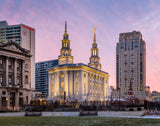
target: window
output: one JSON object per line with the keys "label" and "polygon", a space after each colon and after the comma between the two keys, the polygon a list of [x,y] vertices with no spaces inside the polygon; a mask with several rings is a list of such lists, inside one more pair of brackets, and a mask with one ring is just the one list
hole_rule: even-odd
{"label": "window", "polygon": [[23,96],[23,93],[21,92],[19,92],[19,96]]}
{"label": "window", "polygon": [[17,70],[20,70],[20,62],[17,62]]}
{"label": "window", "polygon": [[19,98],[19,106],[22,107],[23,105],[23,98]]}
{"label": "window", "polygon": [[17,83],[19,86],[20,82],[20,76],[17,76]]}
{"label": "window", "polygon": [[61,88],[64,88],[64,81],[62,81],[61,84]]}
{"label": "window", "polygon": [[77,90],[76,95],[78,95],[78,91]]}
{"label": "window", "polygon": [[25,64],[25,69],[28,69],[29,68],[28,64]]}
{"label": "window", "polygon": [[9,80],[8,81],[10,85],[12,81],[12,76],[10,74],[9,76]]}
{"label": "window", "polygon": [[1,74],[0,76],[0,84],[2,84],[3,80],[3,76]]}
{"label": "window", "polygon": [[3,64],[3,60],[1,58],[0,60],[0,66],[4,65]]}
{"label": "window", "polygon": [[6,92],[4,91],[2,91],[2,95],[6,95]]}
{"label": "window", "polygon": [[86,77],[86,74],[84,74],[84,77]]}
{"label": "window", "polygon": [[2,106],[6,106],[7,104],[6,97],[2,97]]}
{"label": "window", "polygon": [[28,75],[26,75],[25,78],[25,84],[28,84]]}
{"label": "window", "polygon": [[76,72],[76,76],[78,77],[78,72]]}
{"label": "window", "polygon": [[61,91],[61,95],[64,95],[64,91]]}
{"label": "window", "polygon": [[8,62],[8,67],[11,69],[12,68],[12,64],[10,59]]}
{"label": "window", "polygon": [[78,89],[78,82],[76,82],[76,89]]}
{"label": "window", "polygon": [[26,104],[28,104],[28,96],[26,96]]}
{"label": "window", "polygon": [[64,74],[61,74],[61,77],[64,77]]}

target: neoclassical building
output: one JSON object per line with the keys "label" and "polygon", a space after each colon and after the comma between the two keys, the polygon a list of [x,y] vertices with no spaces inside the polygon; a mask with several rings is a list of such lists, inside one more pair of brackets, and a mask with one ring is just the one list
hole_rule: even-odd
{"label": "neoclassical building", "polygon": [[48,99],[58,100],[61,102],[65,100],[69,101],[73,101],[78,100],[78,102],[91,101],[106,101],[108,98],[108,88],[109,82],[108,84],[109,75],[108,73],[101,70],[100,58],[98,54],[99,49],[98,51],[96,40],[95,29],[94,30],[94,38],[91,50],[91,54],[90,61],[87,65],[82,63],[74,64],[73,61],[73,57],[71,54],[70,43],[69,36],[67,32],[67,24],[65,21],[65,31],[63,37],[62,43],[62,47],[60,51],[60,55],[58,57],[58,65],[56,65],[53,69],[49,70],[48,69],[49,77],[49,94]]}
{"label": "neoclassical building", "polygon": [[13,43],[9,42],[4,44],[0,43],[0,111],[7,110],[20,110],[24,104],[29,104],[30,102],[31,82],[31,68],[30,64],[31,60],[31,56],[30,51],[26,50],[16,43],[12,42]]}

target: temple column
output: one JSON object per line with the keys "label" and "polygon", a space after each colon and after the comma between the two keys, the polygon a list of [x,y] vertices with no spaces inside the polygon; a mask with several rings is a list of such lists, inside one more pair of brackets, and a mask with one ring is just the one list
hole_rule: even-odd
{"label": "temple column", "polygon": [[25,71],[24,73],[25,64],[24,60],[22,60],[21,67],[22,67],[21,70],[22,74],[21,75],[21,85],[24,89],[25,87],[25,82],[24,77],[25,79],[25,73],[24,75]]}
{"label": "temple column", "polygon": [[14,62],[14,86],[17,85],[17,59],[15,59]]}
{"label": "temple column", "polygon": [[6,69],[6,87],[10,86],[8,84],[8,57],[6,57],[6,67],[5,65]]}
{"label": "temple column", "polygon": [[53,74],[49,73],[49,83],[48,87],[49,91],[48,89],[48,95],[50,99],[52,96],[52,89],[53,91],[52,86],[52,75]]}

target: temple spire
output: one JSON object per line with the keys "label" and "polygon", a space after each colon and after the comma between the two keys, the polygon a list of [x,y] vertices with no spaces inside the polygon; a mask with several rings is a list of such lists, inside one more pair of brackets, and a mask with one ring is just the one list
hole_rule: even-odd
{"label": "temple spire", "polygon": [[71,54],[70,43],[69,36],[67,32],[67,21],[65,21],[65,28],[63,36],[62,45],[62,47],[60,51],[60,55],[58,57],[58,65],[68,64],[72,64],[73,62],[73,56]]}
{"label": "temple spire", "polygon": [[95,32],[96,28],[94,28],[94,37],[91,50],[90,62],[87,64],[91,67],[96,68],[100,70],[101,70],[101,67],[99,55],[98,56],[99,51],[97,47],[96,38],[96,33]]}
{"label": "temple spire", "polygon": [[95,32],[96,28],[94,28],[94,41],[92,42],[96,43],[96,33]]}
{"label": "temple spire", "polygon": [[69,39],[69,36],[67,32],[67,21],[65,21],[65,29],[63,37],[63,39]]}
{"label": "temple spire", "polygon": [[65,33],[67,33],[67,21],[65,21]]}

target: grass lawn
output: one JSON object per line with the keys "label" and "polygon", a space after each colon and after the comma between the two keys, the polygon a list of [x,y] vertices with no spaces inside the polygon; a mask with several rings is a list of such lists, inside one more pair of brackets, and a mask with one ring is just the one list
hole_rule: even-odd
{"label": "grass lawn", "polygon": [[103,125],[110,126],[160,126],[160,120],[158,119],[148,119],[130,118],[114,118],[100,117],[0,117],[0,126],[105,126]]}

